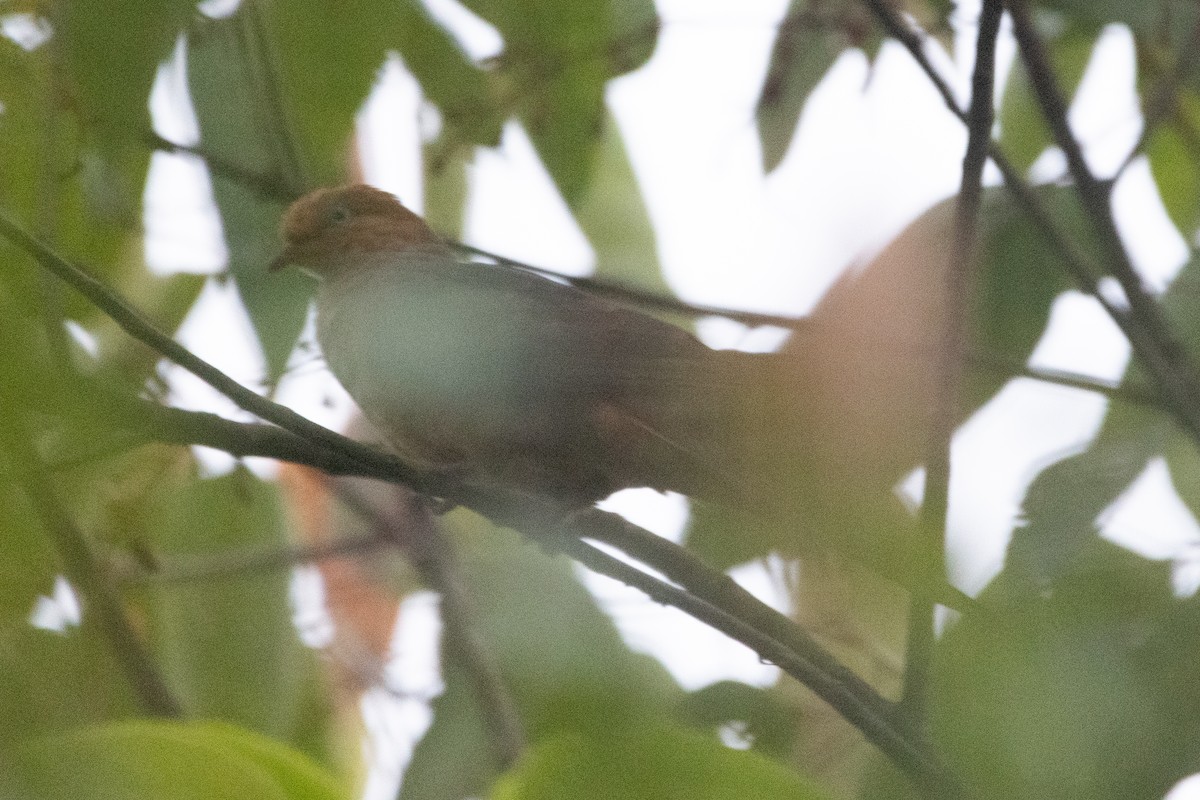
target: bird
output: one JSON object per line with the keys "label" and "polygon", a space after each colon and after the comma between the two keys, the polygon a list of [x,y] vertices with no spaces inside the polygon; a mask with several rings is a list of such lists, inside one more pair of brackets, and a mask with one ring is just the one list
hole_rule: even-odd
{"label": "bird", "polygon": [[282,249],[269,270],[297,266],[316,278],[316,337],[328,366],[379,437],[412,466],[449,473],[467,483],[551,501],[567,512],[581,510],[622,489],[644,487],[683,494],[727,520],[755,531],[748,552],[732,547],[722,558],[752,557],[764,546],[787,555],[845,557],[910,590],[915,587],[956,609],[973,603],[927,564],[915,563],[908,537],[912,521],[892,490],[893,483],[917,462],[940,364],[928,355],[944,308],[923,290],[945,270],[945,257],[924,257],[949,236],[944,213],[933,214],[861,271],[840,281],[778,353],[711,349],[681,327],[527,268],[467,259],[394,196],[365,184],[313,190],[288,206],[281,223]]}
{"label": "bird", "polygon": [[[623,488],[646,487],[724,503],[751,505],[758,494],[752,451],[746,444],[749,414],[739,413],[776,360],[770,355],[710,349],[685,329],[534,271],[465,258],[392,194],[361,184],[314,190],[291,204],[281,222],[282,250],[269,269],[297,266],[316,277],[316,337],[329,368],[373,425],[401,457],[422,468],[450,471],[467,482],[541,496],[569,507],[587,507]],[[771,426],[752,424],[762,434]]]}

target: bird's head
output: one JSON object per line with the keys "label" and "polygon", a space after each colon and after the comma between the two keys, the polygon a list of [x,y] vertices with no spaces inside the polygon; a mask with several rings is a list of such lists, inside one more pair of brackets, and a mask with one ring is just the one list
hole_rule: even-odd
{"label": "bird's head", "polygon": [[284,215],[281,227],[284,249],[269,267],[272,272],[293,264],[305,268],[319,277],[325,277],[368,256],[381,253],[401,253],[415,249],[443,246],[442,241],[420,217],[405,207],[392,194],[361,184],[316,190],[295,201]]}

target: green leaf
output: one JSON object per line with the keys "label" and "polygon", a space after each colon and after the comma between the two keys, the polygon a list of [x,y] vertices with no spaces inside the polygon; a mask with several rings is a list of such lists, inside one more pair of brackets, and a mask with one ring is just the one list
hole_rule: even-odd
{"label": "green leaf", "polygon": [[765,689],[730,680],[715,683],[691,693],[681,702],[681,716],[683,720],[697,727],[716,731],[725,725],[740,724],[740,733],[750,740],[754,750],[770,757],[782,760],[792,753],[802,727],[795,705],[785,702],[777,687]]}
{"label": "green leaf", "polygon": [[1195,647],[1200,646],[1200,607],[1195,598],[1180,602],[1171,596],[1168,563],[1152,562],[1097,539],[1087,556],[1053,591],[1010,596],[987,614],[966,617],[948,631],[935,660],[933,726],[936,738],[970,788],[990,798],[1072,797],[1100,800],[1163,796],[1175,782],[1195,771],[1195,741],[1200,728],[1193,673]]}
{"label": "green leaf", "polygon": [[1050,0],[1039,4],[1040,7],[1062,12],[1072,24],[1086,22],[1098,27],[1110,24],[1124,24],[1129,26],[1137,37],[1161,38],[1166,33],[1172,41],[1181,42],[1194,27],[1198,11],[1196,5],[1190,0],[1159,0],[1143,3],[1129,3],[1122,0]]}
{"label": "green leaf", "polygon": [[[206,150],[218,158],[256,170],[286,188],[289,178],[301,171],[294,154],[282,151],[287,140],[281,121],[262,96],[262,52],[247,33],[247,4],[239,14],[227,19],[209,21],[202,34],[189,40],[188,79]],[[214,198],[220,211],[229,257],[229,268],[265,355],[269,381],[280,377],[307,317],[313,282],[295,269],[271,276],[266,269],[280,248],[277,226],[286,204],[217,173],[212,176]]]}
{"label": "green leaf", "polygon": [[468,181],[468,168],[474,156],[474,149],[460,146],[443,146],[440,142],[426,146],[424,151],[425,179],[425,190],[424,217],[434,230],[451,239],[461,239],[469,188]]}
{"label": "green leaf", "polygon": [[0,761],[5,747],[30,736],[48,734],[136,714],[142,707],[115,655],[111,642],[89,616],[86,607],[83,627],[70,627],[63,633],[35,629],[28,624],[28,611],[19,617],[7,614],[0,618],[0,665],[4,678],[0,685]]}
{"label": "green leaf", "polygon": [[72,82],[86,128],[96,126],[104,140],[125,145],[138,141],[149,128],[148,98],[158,65],[169,55],[178,36],[194,14],[194,0],[170,0],[155,2],[143,0],[75,0],[63,5],[59,29],[68,77]]}
{"label": "green leaf", "polygon": [[631,165],[621,132],[614,119],[609,117],[605,120],[597,159],[595,177],[573,209],[576,219],[596,253],[596,274],[617,283],[653,293],[665,294],[671,292],[663,277],[658,259],[658,242],[639,184]]}
{"label": "green leaf", "polygon": [[565,55],[562,62],[536,65],[538,69],[549,71],[555,77],[543,82],[538,75],[520,76],[517,81],[526,84],[520,104],[522,120],[539,155],[568,205],[574,205],[587,188],[592,178],[604,113],[604,90],[608,76],[605,65],[594,56],[568,62]]}
{"label": "green leaf", "polygon": [[[302,647],[294,630],[288,596],[289,575],[286,570],[269,570],[196,582],[164,583],[156,588],[151,605],[159,661],[182,703],[191,713],[228,720],[275,736],[289,736],[298,718],[299,694],[309,652]],[[220,479],[196,481],[159,493],[159,514],[148,527],[162,538],[157,543],[169,568],[172,559],[188,561],[239,551],[256,552],[286,546],[286,525],[276,488],[241,470]]]}
{"label": "green leaf", "polygon": [[446,130],[439,139],[456,148],[465,143],[494,146],[499,144],[503,118],[492,96],[486,73],[470,62],[449,33],[429,17],[427,10],[419,0],[403,0],[395,11],[400,16],[394,34],[396,47],[426,95],[440,109]]}
{"label": "green leaf", "polygon": [[[1047,147],[1054,143],[1029,80],[1023,61],[1019,58],[1014,60],[1002,97],[999,114],[1001,147],[1014,166],[1021,171],[1028,169]],[[1097,33],[1091,26],[1074,26],[1056,36],[1044,38],[1058,84],[1068,102],[1074,94],[1089,63]]]}
{"label": "green leaf", "polygon": [[849,43],[847,35],[837,28],[832,19],[819,19],[814,15],[827,5],[809,0],[792,0],[781,24],[771,53],[766,77],[758,100],[756,113],[764,170],[769,173],[781,163],[789,147],[808,97]]}
{"label": "green leaf", "polygon": [[259,800],[343,800],[350,796],[328,775],[302,755],[274,741],[234,726],[211,722],[170,722],[139,720],[94,727],[29,742],[14,754],[17,767],[39,799],[65,797],[104,800],[144,800],[169,797],[178,800],[215,800],[219,798],[255,798]]}
{"label": "green leaf", "polygon": [[[9,475],[0,452],[0,542],[3,542],[4,556],[0,561],[0,625],[8,625],[26,619],[39,595],[51,593],[58,570],[47,534],[29,506],[26,499]],[[5,380],[12,380],[11,372],[5,371]]]}
{"label": "green leaf", "polygon": [[1173,117],[1155,128],[1146,147],[1150,168],[1164,206],[1173,223],[1185,237],[1190,237],[1200,224],[1200,152],[1195,137],[1196,131],[1200,129],[1200,96],[1190,87],[1181,87],[1177,93],[1176,104]]}
{"label": "green leaf", "polygon": [[[513,532],[496,528],[471,513],[461,509],[441,518],[450,526],[460,554],[462,572],[475,612],[475,631],[500,668],[531,741],[539,742],[561,730],[603,731],[627,719],[654,719],[670,712],[678,696],[678,689],[655,660],[629,652],[607,616],[598,609],[565,558],[550,558]],[[468,666],[454,661],[453,651],[443,648],[445,691],[434,703],[434,723],[416,750],[403,784],[405,800],[446,800],[483,793],[497,773],[485,736],[481,714],[465,672]]]}
{"label": "green leaf", "polygon": [[747,798],[805,800],[827,797],[811,783],[777,763],[752,752],[728,749],[712,738],[659,723],[648,722],[593,731],[590,735],[572,731],[537,745],[513,772],[500,781],[491,796],[495,800],[538,800],[567,797],[579,800],[694,798],[740,800]]}
{"label": "green leaf", "polygon": [[322,185],[344,181],[355,117],[375,81],[390,44],[401,29],[400,6],[393,0],[344,0],[334,5],[318,0],[288,0],[284,2],[267,2],[241,9],[240,14],[253,16],[254,8],[260,8],[279,64],[277,75],[267,72],[268,80],[276,77],[288,125],[284,133],[294,135],[305,183]]}
{"label": "green leaf", "polygon": [[[1096,520],[1143,471],[1148,461],[1159,455],[1169,454],[1173,470],[1187,469],[1187,461],[1179,453],[1178,430],[1160,410],[1124,402],[1111,403],[1100,432],[1085,451],[1057,463],[1040,473],[1030,488],[1023,504],[1027,523],[1014,531],[1002,580],[1009,590],[1026,591],[1031,587],[1052,588],[1092,546],[1097,536]],[[1185,348],[1193,350],[1200,339],[1200,295],[1195,288],[1200,276],[1200,263],[1194,258],[1178,275],[1161,301],[1171,328]],[[1138,388],[1149,384],[1136,361],[1131,363],[1123,382]],[[1187,503],[1195,499],[1192,492],[1186,489],[1181,494]]]}
{"label": "green leaf", "polygon": [[1026,522],[1014,531],[1007,553],[1005,570],[1000,580],[1006,591],[1049,590],[1074,569],[1098,539],[1097,519],[1143,471],[1149,459],[1160,453],[1172,436],[1174,424],[1159,412],[1119,403],[1111,406],[1101,431],[1085,452],[1060,461],[1041,473],[1028,492],[1023,504]]}
{"label": "green leaf", "polygon": [[[125,298],[161,329],[169,333],[176,330],[190,311],[206,282],[205,275],[177,274],[166,276],[146,274],[141,280],[131,281],[123,289]],[[133,338],[108,317],[101,317],[89,331],[96,337],[98,357],[104,372],[120,376],[136,393],[143,386],[162,356]]]}
{"label": "green leaf", "polygon": [[[981,260],[973,312],[974,346],[977,353],[1002,357],[1016,363],[1025,363],[1044,333],[1054,299],[1074,285],[1059,263],[1057,254],[1028,216],[1005,190],[989,190],[986,194],[979,251]],[[1086,241],[1089,227],[1074,193],[1066,188],[1046,187],[1037,191],[1052,220],[1074,241]],[[975,398],[979,405],[971,405],[970,412],[990,399],[990,395]]]}
{"label": "green leaf", "polygon": [[[49,45],[34,51],[11,54],[0,66],[0,204],[66,256],[82,261],[114,284],[144,276],[140,247],[141,199],[149,163],[149,151],[142,146],[116,145],[79,133],[88,123],[74,110],[64,110],[56,104]],[[87,322],[100,316],[94,307],[73,292],[52,288],[39,294],[68,317]],[[56,282],[48,279],[44,285],[58,287]]]}
{"label": "green leaf", "polygon": [[644,0],[614,0],[580,3],[565,3],[552,0],[471,0],[467,5],[499,30],[506,44],[501,62],[503,78],[510,83],[515,107],[547,169],[569,205],[574,205],[585,191],[591,178],[604,116],[604,89],[608,79],[640,63],[657,37],[652,4]]}

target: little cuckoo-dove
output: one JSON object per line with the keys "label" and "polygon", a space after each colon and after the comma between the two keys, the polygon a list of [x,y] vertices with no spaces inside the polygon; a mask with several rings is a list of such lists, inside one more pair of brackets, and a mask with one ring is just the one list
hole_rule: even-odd
{"label": "little cuckoo-dove", "polygon": [[622,307],[530,270],[468,261],[458,255],[417,216],[388,193],[362,184],[313,191],[290,206],[281,225],[285,247],[270,269],[297,264],[321,280],[316,297],[318,340],[329,367],[369,420],[404,457],[421,466],[456,470],[466,480],[539,494],[575,506],[588,505],[621,488],[645,486],[723,502],[749,500],[744,426],[735,421],[755,374],[769,368],[770,356],[712,350],[684,330],[645,314]]}

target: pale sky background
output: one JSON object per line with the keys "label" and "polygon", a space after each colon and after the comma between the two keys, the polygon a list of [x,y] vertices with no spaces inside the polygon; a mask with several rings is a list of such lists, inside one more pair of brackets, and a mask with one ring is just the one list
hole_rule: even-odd
{"label": "pale sky background", "polygon": [[[784,0],[659,0],[663,26],[657,50],[648,65],[611,83],[607,100],[622,130],[654,224],[666,280],[682,298],[696,303],[797,314],[808,310],[843,269],[872,255],[922,211],[956,191],[966,135],[901,47],[885,46],[870,81],[862,53],[845,53],[814,93],[786,161],[767,178],[762,175],[753,111]],[[1101,421],[1105,401],[1094,395],[1018,379],[964,426],[954,441],[950,549],[956,583],[975,593],[997,572],[1024,490],[1041,464],[1088,441]],[[592,254],[518,126],[510,123],[496,151],[480,151],[473,168],[466,240],[495,252],[576,275],[588,270]],[[587,578],[633,647],[660,657],[684,687],[693,689],[727,677],[768,686],[779,674],[751,652],[683,615],[601,577]],[[437,692],[435,600],[423,593],[407,601],[389,681],[399,693],[372,692],[364,703],[377,762],[366,793],[373,798],[390,797],[406,752],[428,722],[427,709],[396,694]],[[188,157],[155,154],[147,202],[147,255],[156,269],[217,272],[226,259],[205,170]],[[422,104],[418,88],[397,59],[389,64],[360,118],[367,178],[421,208],[419,143],[437,120]],[[1135,142],[1142,123],[1133,91],[1133,44],[1126,30],[1106,31],[1071,114],[1094,168],[1110,174]],[[1200,528],[1176,496],[1161,463],[1151,467],[1105,516],[1106,535],[1154,558],[1175,558],[1178,590],[1194,591],[1200,570],[1185,554],[1200,540]],[[1071,292],[1060,299],[1033,362],[1110,379],[1119,378],[1130,350],[1096,302]],[[1163,212],[1143,161],[1137,161],[1116,186],[1115,204],[1135,260],[1153,285],[1164,286],[1186,258],[1186,248]],[[193,351],[246,384],[258,385],[264,370],[246,319],[226,289],[211,283],[178,337]],[[300,366],[280,387],[279,399],[318,422],[338,428],[350,414],[350,402],[320,364]],[[151,104],[160,133],[177,141],[195,141],[196,127],[178,65],[163,69]],[[626,493],[611,504],[654,531],[677,538],[688,513],[683,499],[644,491]],[[425,0],[475,58],[494,54],[502,44],[496,32],[452,0]],[[935,53],[934,62],[965,95],[977,5],[963,1],[954,19],[962,35],[955,54]],[[181,370],[167,368],[174,403],[240,417],[232,404]],[[752,564],[734,571],[737,579],[769,603],[782,602],[767,569]],[[713,321],[699,331],[710,344],[726,346],[744,341],[741,326]],[[1061,155],[1048,152],[1035,167],[1035,174],[1049,178],[1063,173]],[[317,582],[312,573],[300,571],[296,596],[311,606]],[[215,474],[231,467],[230,457],[206,450],[203,463]],[[1000,54],[1007,65],[1014,49],[1006,36]],[[913,475],[904,490],[919,493],[920,475]],[[259,461],[254,468],[269,476],[273,466]],[[1200,795],[1176,789],[1171,800]]]}

